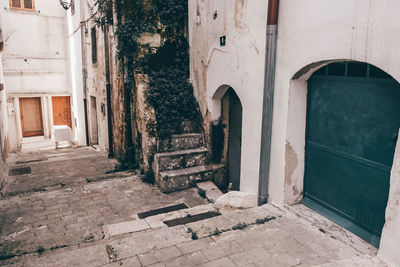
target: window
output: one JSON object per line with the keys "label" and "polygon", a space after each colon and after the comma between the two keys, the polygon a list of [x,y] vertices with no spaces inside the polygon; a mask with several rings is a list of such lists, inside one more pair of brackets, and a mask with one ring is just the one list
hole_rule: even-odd
{"label": "window", "polygon": [[96,30],[96,26],[95,26],[91,28],[91,34],[92,50],[92,63],[97,63],[97,47]]}
{"label": "window", "polygon": [[9,0],[10,2],[10,8],[15,9],[32,10],[34,10],[34,0]]}

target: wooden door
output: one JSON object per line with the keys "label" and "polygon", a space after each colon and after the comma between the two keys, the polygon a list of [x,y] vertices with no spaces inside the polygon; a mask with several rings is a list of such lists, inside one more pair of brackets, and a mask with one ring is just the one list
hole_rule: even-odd
{"label": "wooden door", "polygon": [[53,125],[66,125],[72,128],[71,116],[71,112],[70,97],[68,96],[59,96],[55,97],[52,97],[53,117]]}
{"label": "wooden door", "polygon": [[42,117],[41,100],[39,96],[34,98],[20,98],[19,102],[20,104],[21,123],[23,136],[24,137],[38,136],[43,135],[43,124]]}

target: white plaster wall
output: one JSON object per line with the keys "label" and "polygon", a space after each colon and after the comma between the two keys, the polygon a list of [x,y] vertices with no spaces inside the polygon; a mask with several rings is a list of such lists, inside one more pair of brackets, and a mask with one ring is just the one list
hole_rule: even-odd
{"label": "white plaster wall", "polygon": [[[8,125],[7,106],[7,102],[5,86],[4,88],[0,93],[0,132],[1,136],[0,137],[1,143],[0,145],[2,157],[0,157],[0,162],[3,158],[3,161],[7,156],[6,154],[9,147],[8,132]],[[4,80],[2,64],[2,54],[0,51],[0,84],[4,84]],[[4,170],[0,169],[1,173]],[[1,178],[0,181],[1,183]]]}
{"label": "white plaster wall", "polygon": [[8,0],[1,0],[0,4],[3,20],[3,27],[5,42],[5,46],[3,58],[5,81],[9,93],[19,93],[70,92],[70,81],[69,83],[65,19],[65,12],[60,6],[58,1],[35,0],[35,11],[26,11],[10,9]]}
{"label": "white plaster wall", "polygon": [[[87,65],[87,79],[88,99],[92,96],[96,97],[96,102],[98,133],[98,144],[99,148],[104,150],[108,148],[108,133],[107,110],[106,80],[105,62],[104,33],[100,27],[96,26],[97,46],[97,63],[92,63],[92,49],[91,30],[96,24],[94,20],[91,20],[86,23],[88,31],[85,42],[87,51],[86,59]],[[89,8],[85,9],[85,20],[89,19],[96,11],[97,7],[95,6],[96,0],[87,0],[88,6]],[[93,116],[89,115],[89,125],[93,124],[92,120]],[[101,112],[101,104],[104,104],[104,113]],[[89,109],[89,113],[92,113],[91,109]]]}
{"label": "white plaster wall", "polygon": [[[229,85],[234,89],[241,101],[243,109],[241,179],[241,191],[257,194],[259,174],[262,106],[264,79],[267,1],[237,0],[204,1],[199,0],[189,0],[189,35],[191,62],[191,79],[193,83],[196,97],[199,103],[202,114],[209,117],[213,120],[217,120],[220,116],[219,100],[224,94],[218,91],[218,99],[213,101],[213,97],[218,89],[223,85]],[[226,34],[226,46],[220,47],[220,38]],[[214,21],[213,17],[216,10],[218,15]]]}
{"label": "white plaster wall", "polygon": [[[272,140],[270,178],[269,188],[270,200],[280,204],[295,202],[298,198],[293,196],[293,186],[301,195],[304,172],[304,161],[306,101],[306,81],[315,69],[304,70],[305,75],[296,81],[291,81],[294,75],[309,64],[325,60],[338,59],[353,60],[365,62],[375,65],[390,74],[399,81],[400,77],[400,51],[397,46],[400,42],[400,2],[395,0],[300,0],[296,1],[280,0],[280,6],[278,27],[278,40]],[[293,161],[294,154],[297,164],[289,166]],[[294,151],[288,151],[287,143]]]}
{"label": "white plaster wall", "polygon": [[73,30],[69,31],[68,23],[65,10],[60,6],[59,1],[35,0],[35,11],[27,11],[10,9],[8,0],[0,0],[0,11],[3,17],[5,42],[4,57],[4,67],[5,83],[8,89],[6,94],[10,97],[9,106],[16,112],[9,115],[9,133],[12,148],[20,147],[22,138],[20,126],[18,101],[11,107],[13,100],[20,96],[32,96],[43,97],[43,116],[46,138],[49,138],[52,124],[51,103],[51,95],[72,95],[71,101],[72,107],[72,127],[79,145],[84,145],[84,120],[79,112],[83,107],[82,96],[78,91],[73,89],[77,87],[75,77],[81,75],[81,66],[77,69],[72,68],[71,56],[79,58],[79,52],[72,47],[68,36]]}
{"label": "white plaster wall", "polygon": [[71,15],[71,9],[68,10],[66,18],[67,30],[68,56],[68,61],[70,72],[70,76],[72,96],[72,116],[75,117],[75,129],[74,133],[78,145],[82,146],[86,145],[85,119],[84,104],[83,100],[84,98],[82,63],[81,35],[80,12],[79,1],[76,1],[75,6],[75,14]]}

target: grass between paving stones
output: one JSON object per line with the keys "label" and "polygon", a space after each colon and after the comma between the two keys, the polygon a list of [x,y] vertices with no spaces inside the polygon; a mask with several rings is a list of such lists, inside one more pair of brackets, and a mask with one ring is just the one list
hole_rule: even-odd
{"label": "grass between paving stones", "polygon": [[[222,234],[220,233],[227,232],[233,230],[233,231],[238,230],[242,230],[248,227],[248,226],[260,224],[264,224],[276,218],[275,216],[265,216],[267,217],[257,219],[253,222],[251,223],[247,223],[241,222],[231,227],[232,228],[222,229],[216,228],[212,233],[205,237],[207,237],[216,236]],[[197,232],[192,229],[193,228],[188,227],[187,232],[191,234],[192,240],[197,240],[198,238]]]}
{"label": "grass between paving stones", "polygon": [[110,264],[111,262],[115,262],[117,259],[118,255],[115,249],[110,245],[106,245],[106,251],[108,255]]}
{"label": "grass between paving stones", "polygon": [[198,193],[201,197],[205,199],[206,197],[206,191],[204,189],[200,188],[198,188]]}
{"label": "grass between paving stones", "polygon": [[191,233],[191,236],[192,240],[197,240],[198,238],[196,231],[195,233],[190,227],[187,229],[187,233]]}

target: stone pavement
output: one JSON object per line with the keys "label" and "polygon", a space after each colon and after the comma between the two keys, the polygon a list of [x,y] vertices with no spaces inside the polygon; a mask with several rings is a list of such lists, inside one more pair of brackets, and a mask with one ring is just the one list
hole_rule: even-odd
{"label": "stone pavement", "polygon": [[31,168],[30,174],[8,176],[5,183],[2,185],[1,196],[9,196],[36,191],[43,191],[51,189],[60,188],[67,186],[73,186],[83,182],[88,178],[96,177],[114,169],[116,161],[108,159],[106,152],[99,152],[87,147],[72,149],[68,148],[55,150],[49,150],[33,152],[18,152],[12,153],[8,159],[6,165],[8,169],[13,169],[27,167]]}
{"label": "stone pavement", "polygon": [[[37,164],[36,170],[40,170],[44,178],[42,181],[34,171],[30,174],[35,178],[39,186],[44,186],[45,191],[26,190],[23,194],[7,195],[0,200],[0,265],[23,266],[201,266],[323,266],[327,267],[346,266],[387,266],[375,257],[378,250],[345,230],[300,204],[282,210],[270,204],[248,209],[235,209],[217,206],[200,197],[196,188],[165,195],[153,186],[142,182],[137,172],[119,172],[104,176],[105,165],[112,166],[115,162],[104,158],[104,154],[86,149],[63,150],[46,154],[48,160],[53,157],[58,158],[53,162],[59,166],[68,165],[73,175],[66,169],[65,177],[58,176],[52,180],[54,168],[41,161],[25,162],[32,158],[25,154],[13,155],[13,162],[22,161],[29,165]],[[162,221],[177,218],[190,218],[204,211],[220,212],[220,216],[176,226],[168,227]],[[140,219],[137,213],[184,202],[190,208]],[[94,170],[93,161],[103,164],[101,171]],[[47,187],[55,181],[65,183],[62,187]],[[69,163],[78,157],[80,163]],[[29,180],[30,175],[26,175],[25,179]],[[90,176],[92,182],[85,179]],[[81,171],[72,170],[76,167]]]}
{"label": "stone pavement", "polygon": [[[341,240],[341,233],[335,232],[328,229],[319,229],[312,225],[306,218],[298,217],[298,213],[288,210],[281,210],[270,205],[265,205],[260,207],[243,210],[221,210],[222,216],[173,227],[162,226],[103,239],[96,242],[84,243],[52,251],[47,251],[15,258],[7,263],[17,266],[164,266],[324,266],[328,267],[339,266],[387,266],[375,257],[376,249],[362,241],[356,246],[350,246]],[[208,236],[193,241],[193,231],[209,229]],[[275,219],[264,222],[255,219],[275,215]],[[252,221],[257,223],[242,224],[244,220]],[[237,227],[224,228],[235,223]]]}
{"label": "stone pavement", "polygon": [[[62,247],[67,247],[83,243],[88,243],[103,239],[102,225],[132,220],[131,216],[139,212],[177,203],[184,203],[190,207],[207,203],[204,199],[200,197],[194,189],[166,195],[153,186],[142,182],[139,173],[121,172],[104,175],[105,171],[112,170],[115,164],[114,160],[107,159],[105,154],[85,148],[70,149],[47,152],[43,155],[49,160],[24,163],[24,166],[32,166],[32,173],[23,177],[19,176],[8,185],[6,192],[17,192],[19,183],[24,189],[24,193],[7,195],[0,199],[0,259],[3,259],[44,250],[56,250]],[[15,166],[17,161],[23,161],[32,160],[31,154],[12,155],[10,166]],[[64,183],[64,186],[50,188],[48,185],[56,183]],[[44,188],[43,191],[29,190],[29,188]],[[92,180],[101,179],[96,182],[87,182],[89,176]],[[40,154],[36,152],[34,160]]]}

